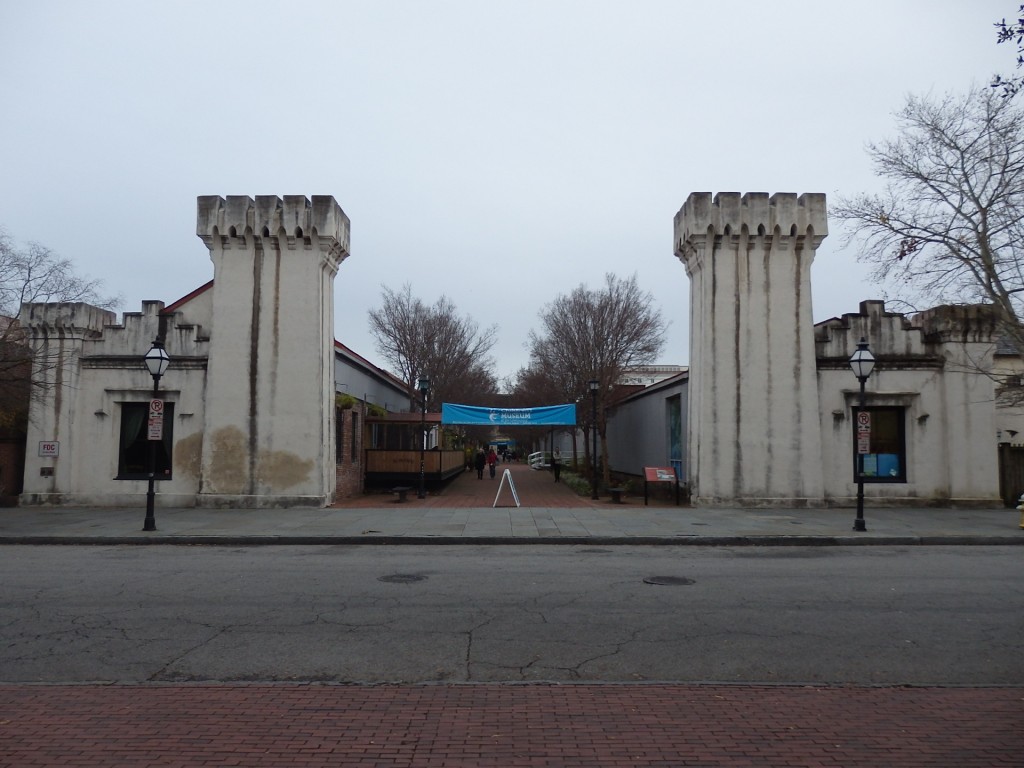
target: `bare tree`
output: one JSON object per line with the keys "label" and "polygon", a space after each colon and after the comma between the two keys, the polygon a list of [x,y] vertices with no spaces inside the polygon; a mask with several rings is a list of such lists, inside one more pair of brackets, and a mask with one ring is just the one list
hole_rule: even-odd
{"label": "bare tree", "polygon": [[[72,262],[38,243],[30,242],[24,247],[18,247],[6,231],[0,228],[0,425],[10,428],[25,423],[30,393],[45,386],[50,377],[46,374],[58,361],[47,359],[46,354],[29,349],[27,337],[17,319],[23,304],[41,302],[86,302],[102,308],[112,308],[118,300],[100,295],[102,282],[76,274]],[[31,373],[33,359],[35,363],[35,375]]]}
{"label": "bare tree", "polygon": [[31,241],[25,248],[18,248],[4,230],[0,229],[0,315],[16,318],[23,303],[42,302],[86,302],[102,308],[110,308],[116,304],[116,299],[100,296],[101,281],[77,275],[70,260],[60,256],[47,247]]}
{"label": "bare tree", "polygon": [[417,408],[419,395],[416,389],[417,377],[426,374],[431,378],[431,401],[438,403],[445,401],[472,404],[483,402],[496,391],[494,363],[489,354],[496,340],[497,326],[492,326],[482,331],[470,317],[459,318],[454,304],[444,295],[431,306],[412,296],[410,284],[405,284],[399,292],[382,285],[382,307],[369,312],[370,329],[376,341],[378,351],[406,384],[411,408]]}
{"label": "bare tree", "polygon": [[[572,293],[558,297],[540,312],[543,333],[530,332],[531,366],[535,373],[549,378],[554,391],[564,396],[563,402],[589,402],[590,396],[588,381],[598,380],[598,417],[596,427],[604,445],[606,430],[605,412],[612,389],[625,369],[653,362],[664,346],[666,326],[651,294],[640,289],[635,274],[624,280],[607,273],[603,289],[591,290],[581,284]],[[586,434],[590,429],[588,408],[580,408],[580,420]],[[605,484],[610,480],[606,446],[602,451]]]}
{"label": "bare tree", "polygon": [[887,181],[885,192],[841,199],[831,214],[851,226],[847,242],[861,248],[859,259],[873,266],[872,277],[890,287],[893,297],[912,304],[985,303],[992,305],[1001,335],[1024,351],[1024,329],[1021,324],[1024,294],[1024,115],[1012,102],[985,88],[974,88],[965,95],[934,99],[911,96],[897,116],[898,138],[867,146],[876,174]]}

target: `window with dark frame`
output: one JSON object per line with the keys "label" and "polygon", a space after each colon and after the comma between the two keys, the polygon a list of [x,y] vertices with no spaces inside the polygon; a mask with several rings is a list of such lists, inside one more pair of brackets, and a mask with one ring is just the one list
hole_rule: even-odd
{"label": "window with dark frame", "polygon": [[148,437],[149,401],[143,403],[127,402],[120,404],[121,418],[119,442],[118,473],[115,479],[130,480],[149,479],[150,443],[155,443],[155,480],[172,480],[172,468],[173,422],[174,404],[165,401],[163,420],[163,439],[158,441],[150,441]]}
{"label": "window with dark frame", "polygon": [[[906,471],[905,408],[897,406],[869,406],[863,409],[871,415],[871,429],[870,452],[863,455],[865,483],[906,483]],[[858,461],[856,427],[853,431],[854,459],[853,480],[857,481]],[[860,408],[854,407],[854,425]]]}

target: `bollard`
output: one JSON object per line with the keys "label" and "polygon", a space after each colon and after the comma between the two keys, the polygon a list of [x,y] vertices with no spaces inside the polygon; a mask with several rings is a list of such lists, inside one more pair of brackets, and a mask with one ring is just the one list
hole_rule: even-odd
{"label": "bollard", "polygon": [[1019,499],[1019,503],[1016,509],[1021,512],[1021,517],[1019,525],[1020,529],[1024,529],[1024,494],[1022,494]]}

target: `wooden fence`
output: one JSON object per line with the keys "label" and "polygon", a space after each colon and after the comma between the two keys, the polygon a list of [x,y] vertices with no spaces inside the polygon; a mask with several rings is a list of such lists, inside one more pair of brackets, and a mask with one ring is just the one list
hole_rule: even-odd
{"label": "wooden fence", "polygon": [[[365,467],[367,481],[399,482],[408,481],[420,474],[421,451],[415,450],[401,450],[369,449],[364,452],[366,456]],[[424,474],[432,481],[446,479],[464,470],[465,459],[462,450],[435,450],[423,451]]]}

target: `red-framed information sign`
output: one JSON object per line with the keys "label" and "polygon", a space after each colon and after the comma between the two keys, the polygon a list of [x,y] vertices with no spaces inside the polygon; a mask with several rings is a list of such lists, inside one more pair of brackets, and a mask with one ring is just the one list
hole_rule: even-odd
{"label": "red-framed information sign", "polygon": [[675,484],[676,505],[680,505],[680,485],[674,469],[671,467],[644,467],[645,506],[648,504],[648,484],[652,482],[667,482]]}

